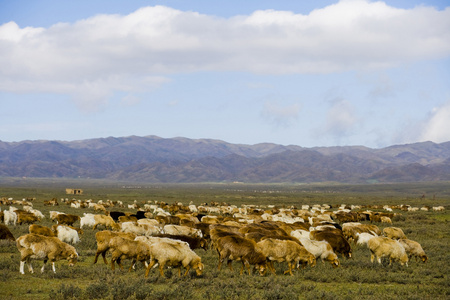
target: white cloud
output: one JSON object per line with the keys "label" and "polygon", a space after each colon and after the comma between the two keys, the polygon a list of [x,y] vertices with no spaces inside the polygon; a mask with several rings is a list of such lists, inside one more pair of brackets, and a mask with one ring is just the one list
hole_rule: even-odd
{"label": "white cloud", "polygon": [[424,126],[421,138],[422,141],[431,141],[439,143],[450,141],[450,101],[440,107],[434,108]]}
{"label": "white cloud", "polygon": [[328,110],[327,115],[326,123],[324,127],[323,134],[331,136],[338,140],[344,137],[351,135],[353,132],[358,119],[356,116],[354,108],[350,102],[342,98],[338,98],[331,101],[331,108]]}
{"label": "white cloud", "polygon": [[[362,0],[346,0],[314,11],[307,15],[271,10],[257,11],[247,16],[238,16],[226,19],[192,12],[185,12],[162,6],[144,7],[128,15],[99,15],[70,24],[60,23],[48,28],[19,28],[15,22],[0,25],[0,91],[19,92],[44,92],[69,94],[83,106],[89,102],[98,102],[91,107],[102,105],[114,91],[132,92],[147,89],[146,78],[165,78],[172,73],[203,71],[239,71],[269,74],[310,73],[324,73],[387,68],[414,61],[447,57],[450,53],[450,8],[440,11],[430,7],[422,6],[407,10],[391,7],[382,2],[370,2]],[[167,81],[165,79],[153,81],[155,87]]]}
{"label": "white cloud", "polygon": [[274,102],[270,101],[266,101],[263,108],[262,112],[262,116],[269,121],[274,124],[278,126],[288,126],[294,121],[298,118],[301,108],[299,104],[295,104],[284,106],[282,106]]}

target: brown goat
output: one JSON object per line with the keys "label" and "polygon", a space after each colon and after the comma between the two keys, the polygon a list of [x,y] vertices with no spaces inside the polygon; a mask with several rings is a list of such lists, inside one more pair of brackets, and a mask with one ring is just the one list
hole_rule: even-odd
{"label": "brown goat", "polygon": [[254,265],[258,269],[261,276],[264,275],[267,268],[267,261],[265,256],[260,252],[256,250],[256,243],[252,241],[237,235],[231,235],[218,238],[215,242],[215,246],[217,251],[219,255],[219,259],[218,270],[220,270],[223,262],[226,258],[228,260],[227,263],[232,271],[232,260],[241,260],[242,264],[242,267],[240,271],[240,275],[242,275],[246,266],[247,269],[250,276],[251,273],[250,265]]}

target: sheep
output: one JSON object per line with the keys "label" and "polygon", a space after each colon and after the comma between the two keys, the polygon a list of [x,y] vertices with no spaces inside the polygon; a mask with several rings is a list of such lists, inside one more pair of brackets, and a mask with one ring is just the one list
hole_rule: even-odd
{"label": "sheep", "polygon": [[28,224],[32,224],[40,220],[39,219],[39,218],[34,215],[34,214],[23,211],[17,212],[16,210],[17,216],[17,223],[20,225],[24,224],[22,223]]}
{"label": "sheep", "polygon": [[58,214],[56,217],[57,224],[60,224],[72,226],[75,222],[80,220],[80,218],[78,215],[66,214]]}
{"label": "sheep", "polygon": [[293,241],[287,240],[282,240],[276,239],[268,238],[256,243],[256,250],[262,253],[269,261],[268,265],[273,274],[275,274],[275,269],[274,269],[272,261],[282,262],[285,261],[288,263],[288,269],[283,273],[285,274],[289,273],[292,277],[293,275],[292,271],[296,265],[302,264],[304,266],[309,263],[311,266],[315,266],[316,262],[316,258],[304,248],[304,247]]}
{"label": "sheep", "polygon": [[7,226],[0,224],[0,240],[4,240],[15,241],[15,239],[13,235]]}
{"label": "sheep", "polygon": [[137,224],[141,225],[145,225],[160,226],[160,224],[157,220],[153,219],[142,218],[137,220]]}
{"label": "sheep", "polygon": [[358,245],[367,245],[368,241],[372,238],[377,236],[369,233],[363,232],[361,233],[356,233],[356,241]]}
{"label": "sheep", "polygon": [[4,213],[4,221],[5,225],[13,225],[15,226],[17,222],[17,214],[15,212],[7,210],[6,210],[2,213]]}
{"label": "sheep", "polygon": [[95,234],[96,239],[97,243],[97,249],[96,254],[94,260],[94,265],[96,263],[100,254],[102,255],[104,263],[108,265],[108,263],[105,256],[106,256],[106,252],[110,249],[110,242],[112,238],[117,236],[131,240],[134,240],[136,236],[135,235],[131,233],[115,232],[107,230],[103,230],[105,231],[100,231]]}
{"label": "sheep", "polygon": [[350,245],[343,235],[341,233],[337,233],[328,231],[311,231],[310,234],[310,238],[316,240],[320,241],[323,240],[327,241],[331,246],[332,247],[334,252],[342,254],[343,256],[347,258],[351,258],[352,251]]}
{"label": "sheep", "polygon": [[400,239],[399,241],[402,246],[404,247],[407,254],[409,258],[409,260],[414,256],[417,262],[418,257],[419,258],[425,263],[428,259],[421,245],[417,242],[412,240],[406,239]]}
{"label": "sheep", "polygon": [[116,211],[112,211],[110,212],[109,213],[109,217],[110,215],[113,219],[113,220],[117,222],[119,217],[121,216],[125,216],[125,213],[123,212]]}
{"label": "sheep", "polygon": [[83,213],[84,216],[80,218],[80,228],[83,228],[85,226],[93,227],[95,225],[95,221],[94,214],[88,213]]}
{"label": "sheep", "polygon": [[113,221],[112,217],[104,215],[94,215],[94,216],[95,223],[93,227],[94,231],[99,225],[102,225],[106,227],[104,228],[110,228],[113,230],[118,230],[120,229],[120,225],[119,225]]}
{"label": "sheep", "polygon": [[42,214],[42,212],[36,209],[34,209],[31,207],[29,207],[26,211],[31,213],[39,219],[42,219],[46,217]]}
{"label": "sheep", "polygon": [[392,224],[392,222],[391,218],[390,218],[386,216],[381,216],[381,222],[384,223]]}
{"label": "sheep", "polygon": [[33,273],[33,269],[31,263],[31,259],[36,259],[45,261],[40,271],[43,272],[47,261],[50,260],[52,264],[52,269],[54,273],[56,273],[55,266],[55,262],[62,259],[67,259],[69,263],[69,266],[73,266],[77,262],[78,254],[74,247],[61,241],[55,237],[50,237],[34,234],[28,234],[20,237],[15,241],[18,249],[21,254],[20,267],[20,273],[24,275],[24,266],[26,262],[30,273]]}
{"label": "sheep", "polygon": [[389,265],[391,265],[393,261],[399,261],[403,265],[408,266],[408,256],[406,253],[405,248],[401,245],[399,241],[395,240],[385,237],[374,237],[368,241],[368,247],[371,253],[371,262],[373,263],[375,255],[379,264],[381,264],[381,258],[388,256],[390,261]]}
{"label": "sheep", "polygon": [[203,238],[180,235],[159,234],[154,236],[157,237],[168,238],[181,241],[188,243],[189,247],[193,250],[201,248],[202,249],[206,251],[208,251],[207,250],[209,246],[207,240]]}
{"label": "sheep", "polygon": [[389,238],[398,240],[399,239],[405,239],[407,238],[402,229],[397,227],[387,227],[383,229],[383,235]]}
{"label": "sheep", "polygon": [[336,254],[333,250],[330,244],[326,241],[314,241],[303,237],[299,239],[301,243],[305,248],[307,251],[314,255],[316,259],[319,258],[323,261],[321,262],[328,261],[333,267],[333,268],[337,267],[341,264],[340,263]]}
{"label": "sheep", "polygon": [[58,238],[63,242],[74,244],[80,242],[80,239],[77,231],[76,230],[64,225],[57,225],[56,228],[55,232],[56,232]]}
{"label": "sheep", "polygon": [[290,233],[291,236],[297,238],[295,239],[305,238],[309,238],[309,237],[310,232],[302,229],[295,229],[297,230],[292,230]]}
{"label": "sheep", "polygon": [[360,233],[367,233],[375,236],[379,236],[381,234],[381,230],[375,225],[370,224],[352,223],[347,223],[343,224],[343,233],[344,237],[348,239],[350,241],[357,242],[358,238],[357,234]]}
{"label": "sheep", "polygon": [[129,269],[130,272],[136,261],[141,261],[144,265],[146,260],[150,259],[150,249],[149,245],[140,241],[131,240],[118,236],[114,236],[116,237],[112,237],[109,243],[112,255],[111,258],[111,268],[114,272],[115,268],[115,261],[123,271],[123,266],[120,261],[123,259],[130,258],[132,259],[132,263]]}
{"label": "sheep", "polygon": [[204,267],[200,257],[193,251],[189,247],[186,242],[168,241],[162,237],[159,241],[151,243],[149,246],[150,247],[151,259],[144,276],[147,277],[152,267],[157,263],[159,264],[159,271],[161,276],[165,278],[164,271],[164,266],[178,267],[179,275],[181,277],[181,266],[186,269],[184,276],[188,274],[190,269],[193,268],[198,276],[202,275]]}
{"label": "sheep", "polygon": [[128,222],[132,222],[136,223],[138,219],[134,216],[129,216],[125,215],[123,216],[119,216],[118,218],[118,222],[123,223]]}
{"label": "sheep", "polygon": [[125,223],[121,223],[121,231],[124,232],[128,232],[132,233],[136,235],[142,235],[149,236],[162,233],[161,227],[157,226],[144,224],[140,225],[137,225],[133,222],[123,222]]}
{"label": "sheep", "polygon": [[240,271],[240,275],[243,275],[244,267],[248,267],[247,268],[249,275],[251,274],[250,265],[254,265],[258,269],[261,276],[263,276],[267,268],[267,263],[266,256],[259,251],[256,250],[256,244],[255,242],[242,237],[235,234],[219,237],[214,244],[219,255],[219,259],[218,270],[220,270],[223,262],[226,258],[228,260],[227,263],[231,271],[232,269],[231,260],[241,260],[242,264],[242,267]]}
{"label": "sheep", "polygon": [[163,229],[164,233],[174,235],[186,235],[190,236],[203,237],[201,230],[195,228],[187,227],[189,226],[178,225],[168,224],[170,225],[165,225]]}
{"label": "sheep", "polygon": [[65,214],[62,212],[54,211],[50,211],[49,214],[51,220],[53,223],[56,219],[56,217],[60,214]]}
{"label": "sheep", "polygon": [[50,228],[45,226],[35,224],[31,224],[29,227],[29,233],[38,234],[46,236],[55,237],[56,235],[54,231]]}
{"label": "sheep", "polygon": [[[106,213],[106,209],[104,205],[100,204],[91,203],[93,204],[92,207],[94,210],[95,211],[101,211],[105,213]],[[89,207],[91,207],[90,205]]]}

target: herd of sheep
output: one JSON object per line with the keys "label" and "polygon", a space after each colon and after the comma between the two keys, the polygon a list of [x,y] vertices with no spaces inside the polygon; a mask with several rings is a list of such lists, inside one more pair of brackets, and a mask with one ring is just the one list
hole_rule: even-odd
{"label": "herd of sheep", "polygon": [[[83,228],[104,229],[96,232],[97,250],[93,263],[101,256],[107,265],[106,253],[111,253],[111,269],[115,270],[115,263],[123,269],[122,260],[131,259],[130,271],[139,261],[146,266],[145,277],[158,264],[160,276],[164,276],[165,267],[177,268],[180,275],[182,267],[186,276],[192,268],[200,276],[205,269],[200,256],[192,250],[199,248],[217,250],[219,271],[224,261],[232,270],[232,261],[240,261],[242,265],[240,273],[256,271],[262,276],[268,271],[275,274],[274,262],[286,262],[287,268],[283,273],[292,275],[297,267],[315,266],[317,260],[328,262],[334,267],[340,266],[339,256],[351,258],[352,252],[351,243],[366,245],[371,254],[371,262],[376,258],[379,264],[383,257],[388,257],[390,264],[395,261],[407,266],[412,256],[426,262],[427,256],[418,242],[407,239],[400,227],[387,227],[382,231],[373,222],[382,222],[392,224],[393,209],[411,210],[409,206],[386,207],[349,207],[344,205],[333,211],[329,205],[295,208],[286,208],[247,206],[238,207],[213,203],[209,205],[192,205],[157,203],[146,203],[142,209],[136,203],[128,209],[137,209],[130,213],[105,209],[118,204],[100,202],[86,205],[102,213],[68,214],[51,210],[49,217],[56,224],[50,227],[34,224],[45,216],[33,207],[30,201],[18,202],[14,204],[24,204],[21,210],[11,205],[0,212],[0,216],[6,226],[0,225],[0,237],[14,239],[7,226],[19,224],[29,224],[29,233],[14,240],[21,254],[20,273],[24,274],[25,263],[32,273],[31,260],[43,260],[42,273],[49,260],[55,273],[55,261],[66,259],[72,266],[79,256],[74,246],[80,241],[79,235],[83,233]],[[383,208],[376,213],[370,208]],[[51,205],[58,206],[58,201],[53,201]],[[430,209],[443,210],[443,206]],[[74,206],[69,202],[72,207],[80,207],[79,202]]]}

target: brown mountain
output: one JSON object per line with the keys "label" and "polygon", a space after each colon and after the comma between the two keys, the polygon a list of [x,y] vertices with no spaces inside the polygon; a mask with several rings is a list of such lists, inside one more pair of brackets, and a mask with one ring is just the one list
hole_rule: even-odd
{"label": "brown mountain", "polygon": [[380,149],[373,149],[361,146],[305,148],[292,145],[288,146],[266,143],[253,145],[233,144],[218,140],[177,138],[167,139],[154,136],[139,137],[132,136],[117,138],[113,137],[74,141],[25,141],[10,143],[0,141],[0,177],[38,177],[99,178],[125,181],[148,182],[231,182],[341,182],[356,183],[369,181],[392,182],[431,181],[450,180],[450,142],[438,144],[429,142],[392,146]]}

